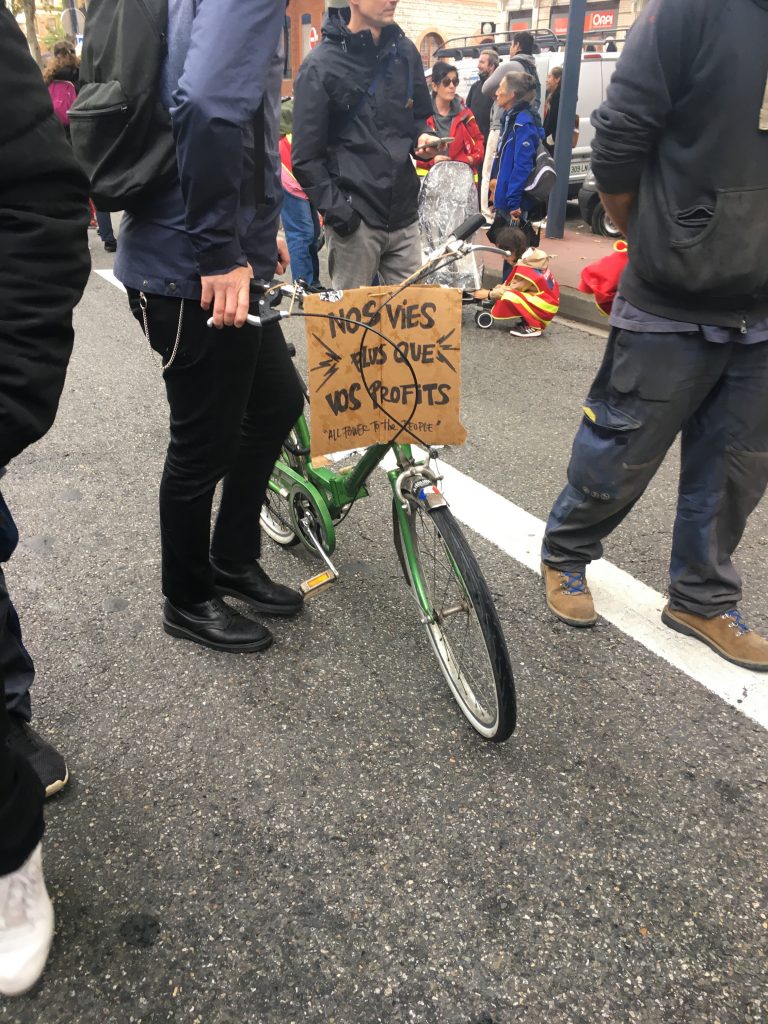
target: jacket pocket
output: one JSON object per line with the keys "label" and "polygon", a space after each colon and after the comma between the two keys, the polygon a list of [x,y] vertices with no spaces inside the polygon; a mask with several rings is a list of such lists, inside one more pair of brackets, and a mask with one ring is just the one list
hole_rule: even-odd
{"label": "jacket pocket", "polygon": [[716,299],[731,300],[768,297],[768,223],[764,215],[768,205],[768,187],[717,190],[714,209],[703,203],[678,212],[668,211],[658,182],[652,193],[641,197],[633,227],[636,249],[632,246],[635,268],[642,278],[665,290],[693,295],[705,293],[708,300]]}
{"label": "jacket pocket", "polygon": [[76,156],[91,180],[95,178],[105,158],[122,136],[130,119],[130,111],[127,99],[119,82],[114,81],[103,83],[89,83],[84,86],[69,113],[72,141]]}

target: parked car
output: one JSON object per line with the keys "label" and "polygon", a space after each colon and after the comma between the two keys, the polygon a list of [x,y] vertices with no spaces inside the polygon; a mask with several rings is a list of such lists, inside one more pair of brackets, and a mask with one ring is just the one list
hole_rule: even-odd
{"label": "parked car", "polygon": [[[569,197],[575,199],[590,169],[591,147],[594,131],[590,119],[592,113],[602,102],[619,54],[614,52],[601,53],[582,53],[577,111],[579,122],[579,137],[572,154],[569,181]],[[446,60],[455,64],[459,71],[459,93],[465,98],[472,83],[477,80],[477,61],[481,50],[492,46],[498,50],[504,64],[509,58],[509,34],[503,33],[504,40],[457,46],[450,40],[436,52],[434,60]],[[543,89],[551,68],[563,65],[565,53],[554,48],[563,42],[550,32],[534,32],[537,46],[549,48],[535,55],[538,74]]]}
{"label": "parked car", "polygon": [[599,235],[614,238],[622,237],[622,233],[606,211],[600,199],[594,175],[590,168],[578,193],[578,200],[582,219],[590,225],[593,233]]}

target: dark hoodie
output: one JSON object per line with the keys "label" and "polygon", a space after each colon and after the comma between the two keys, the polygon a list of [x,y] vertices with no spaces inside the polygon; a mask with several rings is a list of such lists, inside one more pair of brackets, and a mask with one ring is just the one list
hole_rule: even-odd
{"label": "dark hoodie", "polygon": [[419,181],[411,157],[418,136],[425,131],[425,121],[433,112],[419,52],[396,24],[382,29],[379,47],[374,44],[370,31],[351,34],[344,18],[334,11],[324,21],[322,42],[304,59],[294,85],[293,171],[314,206],[321,211],[327,224],[344,236],[354,232],[362,219],[371,227],[395,231],[416,221]]}
{"label": "dark hoodie", "polygon": [[605,103],[591,117],[595,130],[592,165],[600,190],[610,194],[637,192],[629,230],[629,265],[619,286],[624,297],[637,308],[674,320],[707,325],[743,328],[768,316],[768,23],[768,0],[652,0],[632,29],[610,82]]}

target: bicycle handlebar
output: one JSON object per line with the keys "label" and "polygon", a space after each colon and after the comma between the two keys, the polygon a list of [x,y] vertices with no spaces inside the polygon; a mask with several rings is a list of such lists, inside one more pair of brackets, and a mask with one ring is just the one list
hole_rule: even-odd
{"label": "bicycle handlebar", "polygon": [[[473,252],[488,252],[507,257],[512,255],[507,251],[494,246],[472,244],[466,240],[487,223],[480,213],[472,215],[459,225],[446,240],[430,253],[420,271],[427,272],[430,264],[444,258],[453,261]],[[300,281],[291,285],[285,284],[278,287],[264,285],[260,289],[265,296],[271,291],[277,292],[280,296],[291,297],[301,305],[308,294],[313,294]],[[269,322],[289,317],[290,311],[272,309],[263,299],[260,303],[260,315],[247,314],[246,323],[258,327]],[[314,293],[328,297],[334,294],[334,290],[330,289],[325,291]],[[209,327],[213,327],[213,317],[206,322]],[[252,289],[257,291],[252,282]]]}

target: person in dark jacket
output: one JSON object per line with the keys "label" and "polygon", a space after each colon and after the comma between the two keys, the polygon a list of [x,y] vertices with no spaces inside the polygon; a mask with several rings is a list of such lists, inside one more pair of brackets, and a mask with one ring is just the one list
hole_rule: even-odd
{"label": "person in dark jacket", "polygon": [[764,495],[768,481],[768,109],[768,0],[652,0],[634,25],[615,68],[604,104],[595,112],[592,166],[604,206],[628,240],[628,264],[622,275],[610,318],[612,329],[603,361],[584,406],[584,419],[575,439],[565,487],[549,515],[542,551],[548,606],[559,619],[575,626],[589,626],[595,623],[595,608],[586,583],[585,566],[602,555],[602,540],[617,527],[642,495],[678,434],[682,435],[680,486],[672,543],[669,598],[661,619],[668,627],[704,643],[726,660],[753,670],[768,671],[768,641],[749,629],[739,608],[741,581],[732,559],[749,516]]}
{"label": "person in dark jacket", "polygon": [[[544,144],[552,155],[554,151],[558,122],[563,68],[558,66],[551,69],[546,81],[546,96],[543,121],[544,135]],[[574,130],[572,138],[572,147],[577,144],[579,133],[579,118],[577,113],[575,120]]]}
{"label": "person in dark jacket", "polygon": [[294,87],[293,171],[312,204],[323,214],[329,250],[329,268],[334,289],[368,285],[377,273],[383,283],[400,283],[418,268],[422,259],[417,214],[419,182],[412,160],[413,154],[430,157],[444,150],[425,127],[432,108],[419,52],[393,21],[397,0],[350,0],[350,11],[330,10],[323,26],[323,39],[302,62]]}
{"label": "person in dark jacket", "polygon": [[467,96],[466,105],[472,112],[483,136],[484,142],[487,141],[490,128],[491,109],[495,98],[484,94],[482,87],[487,78],[493,73],[500,63],[499,54],[493,49],[485,49],[480,52],[477,69],[479,77],[471,86]]}
{"label": "person in dark jacket", "polygon": [[[168,49],[162,96],[173,121],[179,179],[123,217],[115,274],[127,287],[130,307],[151,345],[162,357],[170,414],[170,441],[160,488],[160,513],[165,632],[222,652],[260,651],[271,643],[272,635],[262,624],[233,610],[219,595],[233,595],[265,615],[293,615],[302,609],[302,594],[270,580],[261,567],[259,517],[272,468],[286,436],[303,408],[303,395],[277,321],[258,328],[247,324],[252,282],[268,282],[288,264],[287,252],[277,237],[281,193],[278,151],[284,0],[218,0],[214,3],[180,0],[169,8]],[[222,497],[212,538],[211,516],[214,491],[222,479]]]}
{"label": "person in dark jacket", "polygon": [[417,160],[418,174],[423,177],[437,161],[453,161],[465,163],[475,171],[475,181],[483,159],[484,141],[472,111],[466,107],[457,92],[459,79],[458,70],[455,66],[446,62],[437,62],[432,69],[431,82],[433,106],[433,115],[427,119],[426,126],[436,137],[452,137],[446,153],[437,155],[428,160]]}
{"label": "person in dark jacket", "polygon": [[[0,122],[0,239],[3,255],[0,265],[0,467],[4,467],[47,432],[55,418],[73,342],[72,312],[84,289],[90,265],[87,238],[87,181],[77,166],[52,111],[51,102],[25,40],[3,0],[0,0],[0,93],[14,97]],[[20,681],[27,687],[34,669],[21,641],[17,618],[0,568],[0,673],[6,692],[0,707],[0,995],[16,995],[33,986],[42,972],[53,935],[53,912],[42,871],[43,802],[46,784],[38,772],[49,770],[51,759],[66,771],[63,759],[31,729],[29,695],[16,688]],[[8,561],[18,536],[8,506],[0,493],[0,564]]]}

